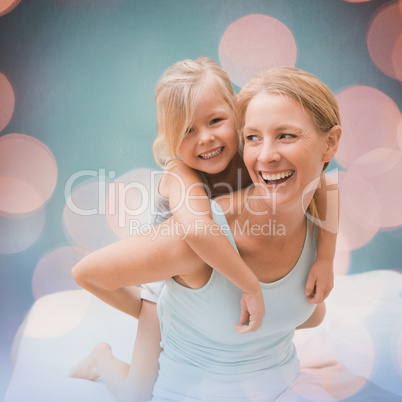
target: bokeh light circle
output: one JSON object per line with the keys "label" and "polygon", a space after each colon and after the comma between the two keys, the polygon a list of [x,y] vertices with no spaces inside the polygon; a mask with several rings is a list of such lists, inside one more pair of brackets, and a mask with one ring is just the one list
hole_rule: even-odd
{"label": "bokeh light circle", "polygon": [[17,214],[23,214],[34,211],[43,206],[52,194],[56,185],[57,179],[57,167],[55,159],[48,147],[36,138],[22,134],[10,134],[0,137],[0,214],[4,215]]}
{"label": "bokeh light circle", "polygon": [[344,238],[343,248],[351,250],[359,248],[369,242],[376,234],[380,227],[380,223],[381,207],[380,198],[375,188],[363,177],[347,172],[339,172],[339,178],[340,200],[340,217],[339,232]]}
{"label": "bokeh light circle", "polygon": [[72,290],[52,294],[42,297],[35,302],[25,321],[25,325],[23,329],[23,334],[27,336],[35,338],[46,339],[58,337],[70,331],[80,323],[85,316],[90,306],[93,296],[88,292],[81,290]]}
{"label": "bokeh light circle", "polygon": [[140,169],[135,169],[126,173],[115,180],[114,185],[109,187],[109,191],[106,200],[107,203],[106,212],[107,221],[110,227],[117,236],[122,239],[139,233],[150,228],[154,218],[152,214],[154,208],[154,204],[156,189],[161,176],[161,172],[145,168]]}
{"label": "bokeh light circle", "polygon": [[400,34],[397,40],[396,40],[392,54],[392,60],[393,70],[395,74],[395,78],[400,81],[402,82],[402,34]]}
{"label": "bokeh light circle", "polygon": [[297,49],[295,40],[291,32],[288,27],[278,20],[270,16],[258,14],[253,14],[241,18],[233,22],[226,30],[221,40],[219,48],[219,56],[221,65],[235,84],[241,87],[258,73],[270,68],[282,66],[295,66],[297,55]]}
{"label": "bokeh light circle", "polygon": [[399,148],[402,152],[402,114],[398,125],[397,131],[397,135],[399,147]]}
{"label": "bokeh light circle", "polygon": [[21,1],[22,0],[0,0],[0,17],[5,15],[12,11]]}
{"label": "bokeh light circle", "polygon": [[378,89],[366,86],[362,86],[358,85],[347,88],[336,95],[342,119],[342,126],[343,132],[336,158],[337,162],[346,168],[350,167],[358,157],[374,149],[383,147],[392,148],[398,148],[398,126],[400,122],[401,114],[397,105],[390,97]]}
{"label": "bokeh light circle", "polygon": [[64,228],[73,245],[77,244],[86,250],[93,251],[114,242],[118,239],[110,229],[107,223],[105,215],[105,196],[107,189],[107,184],[105,180],[97,174],[94,170],[92,174],[98,176],[84,181],[71,190],[71,194],[67,194],[66,205],[64,209],[63,216]]}
{"label": "bokeh light circle", "polygon": [[15,97],[13,89],[10,83],[4,74],[0,73],[0,131],[2,131],[8,124],[13,116],[15,104]]}
{"label": "bokeh light circle", "polygon": [[[394,79],[400,79],[402,72],[402,45],[399,39],[402,34],[402,15],[400,11],[400,6],[397,2],[392,4],[388,4],[378,10],[370,21],[367,33],[367,45],[370,56],[373,62],[381,72]],[[399,51],[399,54],[394,54]]]}
{"label": "bokeh light circle", "polygon": [[334,268],[334,275],[345,275],[349,272],[350,258],[350,251],[346,241],[342,234],[338,234],[337,238],[335,255],[333,264]]}
{"label": "bokeh light circle", "polygon": [[[370,377],[374,364],[375,355],[373,341],[366,327],[360,321],[348,322],[344,320],[344,309],[338,319],[336,307],[329,300],[332,294],[328,298],[328,306],[331,310],[331,318],[329,322],[324,321],[319,327],[311,330],[296,331],[295,344],[302,369],[320,380],[321,385],[337,400],[345,399],[353,395],[361,389]],[[335,386],[340,383],[337,375],[349,379],[344,387]],[[335,366],[324,369],[323,365],[327,364],[334,361]],[[314,345],[314,352],[311,354],[311,345]],[[353,347],[350,346],[353,339]]]}
{"label": "bokeh light circle", "polygon": [[[402,194],[401,190],[402,178],[402,152],[398,149],[378,148],[358,158],[352,166],[350,172],[358,175],[365,180],[377,193],[380,204],[379,226],[385,228],[390,228],[402,225]],[[362,187],[354,192],[364,191],[361,198],[360,203],[367,197],[367,192]],[[367,214],[366,220],[375,225],[376,223],[372,221],[373,214]],[[373,202],[371,198],[368,202]]]}
{"label": "bokeh light circle", "polygon": [[80,260],[85,254],[83,251],[70,247],[61,247],[49,253],[42,258],[37,265],[34,272],[32,282],[32,288],[35,299],[37,299],[45,295],[61,291],[80,289],[74,280],[71,274],[71,270]]}
{"label": "bokeh light circle", "polygon": [[46,217],[45,210],[42,208],[33,213],[24,215],[10,216],[0,216],[0,254],[11,254],[20,252],[28,248],[37,241],[44,228]]}

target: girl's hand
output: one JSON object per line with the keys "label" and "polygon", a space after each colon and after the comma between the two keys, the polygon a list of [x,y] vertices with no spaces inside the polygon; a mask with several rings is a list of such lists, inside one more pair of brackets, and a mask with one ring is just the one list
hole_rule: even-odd
{"label": "girl's hand", "polygon": [[333,288],[334,284],[333,264],[329,262],[324,261],[317,259],[315,263],[312,266],[309,273],[305,290],[305,293],[310,303],[314,304],[318,304],[323,302],[327,297]]}
{"label": "girl's hand", "polygon": [[263,318],[265,314],[265,306],[261,288],[254,293],[249,293],[243,292],[240,302],[241,306],[241,310],[240,325],[235,325],[234,327],[240,334],[252,332],[257,330],[261,327]]}

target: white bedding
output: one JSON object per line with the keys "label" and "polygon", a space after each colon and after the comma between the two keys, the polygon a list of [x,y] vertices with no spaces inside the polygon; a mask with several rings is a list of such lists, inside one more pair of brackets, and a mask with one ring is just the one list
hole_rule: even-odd
{"label": "white bedding", "polygon": [[[336,277],[334,289],[327,300],[327,315],[322,325],[317,328],[297,331],[295,341],[302,366],[308,371],[316,375],[330,394],[337,400],[383,402],[402,401],[402,275],[394,271],[381,270],[355,275]],[[121,359],[129,362],[136,332],[136,320],[108,306],[83,290],[59,292],[46,296],[35,302],[15,338],[12,354],[15,368],[3,402],[113,402],[113,398],[100,379],[94,382],[67,377],[70,369],[88,353],[99,342],[109,342],[115,354]]]}

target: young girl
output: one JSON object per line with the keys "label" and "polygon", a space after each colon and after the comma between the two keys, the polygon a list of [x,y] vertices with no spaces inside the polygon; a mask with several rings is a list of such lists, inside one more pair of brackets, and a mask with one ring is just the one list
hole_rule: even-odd
{"label": "young girl", "polygon": [[[235,251],[227,238],[212,219],[209,198],[246,187],[251,183],[239,150],[239,137],[236,125],[235,101],[236,97],[229,78],[218,64],[207,58],[180,61],[167,69],[158,82],[155,95],[156,100],[158,133],[153,146],[155,159],[165,168],[159,185],[156,203],[159,213],[155,223],[160,223],[172,214],[179,224],[175,227],[183,230],[183,237],[195,253],[209,265],[222,274],[242,290],[240,324],[234,327],[240,333],[255,331],[260,327],[265,313],[261,289],[257,278]],[[133,303],[128,306],[115,297],[110,297],[110,291],[92,288],[85,283],[79,284],[106,302],[139,319],[137,335],[133,353],[131,366],[115,358],[108,344],[98,345],[87,358],[72,370],[71,376],[93,380],[101,376],[108,388],[121,400],[128,399],[137,401],[150,399],[154,381],[157,377],[160,334],[155,306],[163,284],[144,285],[144,290],[141,295],[137,288],[124,288],[119,291],[130,292]],[[335,245],[335,235],[320,230],[318,255],[306,285],[306,295],[312,303],[320,303],[332,289],[333,274],[332,267]],[[317,202],[319,211],[325,210],[326,201],[325,190],[321,188]],[[180,284],[193,288],[198,285],[181,279]],[[155,278],[160,277],[160,273],[155,274]]]}

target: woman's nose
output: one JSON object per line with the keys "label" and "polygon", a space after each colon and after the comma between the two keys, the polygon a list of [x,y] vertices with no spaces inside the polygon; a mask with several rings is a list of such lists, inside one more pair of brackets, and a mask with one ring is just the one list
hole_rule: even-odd
{"label": "woman's nose", "polygon": [[266,164],[279,161],[281,157],[279,150],[275,144],[270,143],[266,142],[261,149],[261,151],[258,156],[258,161],[262,163]]}

